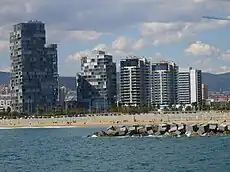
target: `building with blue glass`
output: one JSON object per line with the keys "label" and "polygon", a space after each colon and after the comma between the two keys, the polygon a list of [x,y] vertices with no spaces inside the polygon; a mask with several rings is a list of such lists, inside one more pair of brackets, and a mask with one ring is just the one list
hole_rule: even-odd
{"label": "building with blue glass", "polygon": [[169,105],[176,104],[177,102],[177,85],[178,67],[174,62],[164,61],[159,61],[161,62],[153,63],[152,65],[151,78],[152,84],[151,99],[152,105]]}

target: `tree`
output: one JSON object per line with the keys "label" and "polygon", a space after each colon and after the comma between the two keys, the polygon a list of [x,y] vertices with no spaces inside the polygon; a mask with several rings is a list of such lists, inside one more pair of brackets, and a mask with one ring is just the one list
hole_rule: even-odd
{"label": "tree", "polygon": [[193,102],[192,105],[193,109],[196,110],[197,110],[197,106],[198,106],[197,102]]}
{"label": "tree", "polygon": [[41,105],[37,104],[36,109],[37,117],[40,113],[40,106]]}
{"label": "tree", "polygon": [[178,108],[178,111],[182,111],[183,110],[183,106],[181,104]]}
{"label": "tree", "polygon": [[11,110],[12,109],[8,106],[6,110],[7,114],[10,114]]}
{"label": "tree", "polygon": [[191,106],[187,106],[185,109],[185,111],[191,111],[192,109],[192,107]]}

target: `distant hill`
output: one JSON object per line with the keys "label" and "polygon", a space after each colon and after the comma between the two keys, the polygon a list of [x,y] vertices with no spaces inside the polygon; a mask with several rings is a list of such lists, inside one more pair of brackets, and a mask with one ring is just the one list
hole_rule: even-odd
{"label": "distant hill", "polygon": [[61,77],[63,76],[59,77],[59,85],[61,86],[65,86],[65,87],[73,90],[76,89],[76,77]]}
{"label": "distant hill", "polygon": [[[209,91],[221,91],[219,90],[225,91],[229,91],[230,89],[230,73],[216,74],[207,73],[203,73],[202,75],[203,83],[207,84],[208,86]],[[75,77],[63,77],[61,76],[59,80],[59,82],[60,86],[64,86],[67,88],[71,89],[75,89],[76,87],[76,81]],[[10,73],[4,72],[0,72],[0,84],[8,84],[10,79]]]}
{"label": "distant hill", "polygon": [[216,74],[207,73],[203,73],[202,76],[202,80],[203,80],[202,82],[208,85],[208,90],[211,91],[229,91],[230,89],[230,73]]}
{"label": "distant hill", "polygon": [[9,84],[10,80],[10,73],[6,72],[0,72],[0,84]]}

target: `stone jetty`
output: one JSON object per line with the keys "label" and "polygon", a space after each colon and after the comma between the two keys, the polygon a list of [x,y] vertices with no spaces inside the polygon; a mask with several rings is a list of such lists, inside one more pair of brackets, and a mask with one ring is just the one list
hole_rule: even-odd
{"label": "stone jetty", "polygon": [[180,124],[172,123],[170,124],[166,123],[162,123],[164,124],[160,124],[138,125],[127,125],[111,126],[106,129],[106,130],[95,132],[89,135],[88,137],[106,137],[127,136],[172,136],[179,137],[183,136],[187,137],[192,136],[211,136],[215,135],[217,136],[230,135],[230,125],[224,124],[217,124],[213,123],[207,124],[190,124],[192,125],[184,124]]}

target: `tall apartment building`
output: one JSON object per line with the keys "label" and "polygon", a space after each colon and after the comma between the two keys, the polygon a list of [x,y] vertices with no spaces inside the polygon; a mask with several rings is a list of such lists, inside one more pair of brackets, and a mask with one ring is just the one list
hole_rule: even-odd
{"label": "tall apartment building", "polygon": [[66,99],[67,90],[65,86],[63,86],[59,88],[59,98],[58,103],[59,101],[59,106],[63,108],[65,107],[65,97]]}
{"label": "tall apartment building", "polygon": [[190,74],[191,68],[179,68],[178,77],[178,102],[176,103],[185,105],[187,104],[191,104],[191,89]]}
{"label": "tall apartment building", "polygon": [[155,105],[165,105],[176,104],[177,102],[177,82],[178,70],[178,66],[173,62],[164,61],[160,61],[160,62],[152,64],[152,76],[151,74],[152,80],[152,104]]}
{"label": "tall apartment building", "polygon": [[208,99],[208,85],[204,84],[202,84],[202,100],[204,101]]}
{"label": "tall apartment building", "polygon": [[116,84],[116,65],[113,61],[113,59],[112,55],[105,54],[107,53],[103,51],[93,51],[91,55],[87,56],[81,58],[81,72],[77,74],[77,88],[78,100],[81,105],[82,103],[84,107],[91,109],[91,108],[100,109],[106,109],[110,106],[115,104],[116,102],[116,95],[117,91]]}
{"label": "tall apartment building", "polygon": [[190,72],[190,77],[191,99],[191,103],[195,103],[195,101],[198,105],[202,105],[202,74],[201,70],[191,69]]}
{"label": "tall apartment building", "polygon": [[124,106],[135,106],[144,105],[149,106],[151,102],[150,99],[151,98],[150,94],[151,90],[150,73],[150,63],[147,59],[143,58],[133,57],[129,57],[120,61],[120,92],[121,104]]}
{"label": "tall apartment building", "polygon": [[202,86],[201,88],[202,81],[201,74],[201,70],[192,69],[191,67],[189,68],[184,68],[186,69],[181,68],[179,69],[178,78],[178,104],[191,104],[196,102],[199,104],[203,103],[202,102]]}
{"label": "tall apartment building", "polygon": [[13,26],[13,32],[10,33],[10,46],[11,68],[11,87],[12,109],[19,112],[29,112],[27,113],[35,112],[38,105],[42,108],[48,108],[56,106],[57,99],[58,95],[58,78],[57,55],[57,44],[46,45],[46,39],[45,24],[41,22],[37,21],[28,21],[30,22],[20,23]]}

